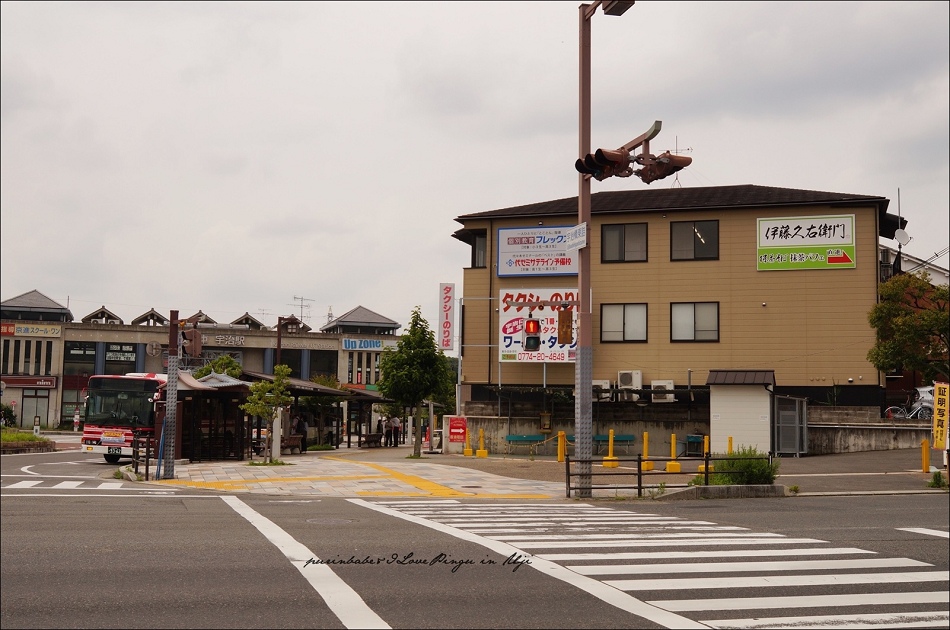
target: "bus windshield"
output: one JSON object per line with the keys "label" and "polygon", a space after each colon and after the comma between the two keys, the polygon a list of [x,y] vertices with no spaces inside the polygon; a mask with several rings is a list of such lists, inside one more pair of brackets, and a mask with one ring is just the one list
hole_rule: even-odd
{"label": "bus windshield", "polygon": [[152,427],[154,423],[153,391],[142,391],[144,382],[139,381],[137,391],[123,388],[126,383],[119,381],[106,381],[95,384],[91,381],[86,402],[85,417],[86,424],[95,425],[130,427]]}

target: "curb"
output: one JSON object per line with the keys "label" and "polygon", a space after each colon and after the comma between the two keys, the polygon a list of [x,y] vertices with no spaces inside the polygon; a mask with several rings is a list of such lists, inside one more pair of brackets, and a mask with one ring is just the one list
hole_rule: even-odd
{"label": "curb", "polygon": [[655,498],[657,500],[666,501],[704,499],[764,498],[771,498],[793,496],[784,485],[753,485],[741,486],[737,485],[727,486],[693,486],[668,492]]}

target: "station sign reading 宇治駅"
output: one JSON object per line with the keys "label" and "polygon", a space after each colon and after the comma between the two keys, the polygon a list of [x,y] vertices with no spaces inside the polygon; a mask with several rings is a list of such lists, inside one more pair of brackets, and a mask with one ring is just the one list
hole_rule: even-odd
{"label": "station sign reading \u5b87\u6cbb\u99c5", "polygon": [[758,219],[757,270],[815,270],[856,268],[855,257],[854,215],[829,215],[825,216],[793,217]]}
{"label": "station sign reading \u5b87\u6cbb\u99c5", "polygon": [[396,339],[386,340],[366,338],[342,338],[342,349],[348,351],[381,351],[387,348],[396,348],[398,343]]}
{"label": "station sign reading \u5b87\u6cbb\u99c5", "polygon": [[498,228],[498,252],[497,275],[503,277],[549,276],[556,275],[576,275],[578,271],[578,250],[569,250],[569,235],[577,226],[568,226],[537,228]]}
{"label": "station sign reading \u5b87\u6cbb\u99c5", "polygon": [[[576,330],[576,312],[577,288],[511,289],[501,291],[499,297],[499,362],[570,363],[576,361],[576,339],[570,344],[560,344],[558,337],[558,311],[565,310],[572,312],[574,319],[573,325]],[[529,316],[540,321],[540,348],[536,351],[524,350],[524,322]],[[567,306],[561,306],[560,302],[566,302]]]}

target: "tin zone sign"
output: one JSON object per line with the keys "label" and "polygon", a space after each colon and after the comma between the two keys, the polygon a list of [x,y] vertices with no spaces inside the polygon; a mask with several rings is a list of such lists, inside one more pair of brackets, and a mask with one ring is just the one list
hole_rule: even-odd
{"label": "tin zone sign", "polygon": [[854,214],[802,217],[791,217],[758,219],[757,270],[762,271],[776,270],[833,269],[856,268],[854,230]]}

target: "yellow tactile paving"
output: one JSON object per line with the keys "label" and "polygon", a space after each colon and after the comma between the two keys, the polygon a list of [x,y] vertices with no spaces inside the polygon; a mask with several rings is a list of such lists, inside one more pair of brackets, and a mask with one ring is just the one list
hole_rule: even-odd
{"label": "yellow tactile paving", "polygon": [[[277,474],[279,470],[237,465],[199,465],[183,471],[187,478],[154,481],[159,484],[193,488],[227,491],[259,491],[298,492],[307,494],[333,492],[355,496],[382,497],[433,498],[550,499],[551,493],[526,492],[522,489],[508,493],[502,491],[509,480],[502,478],[486,481],[486,485],[494,485],[493,491],[484,492],[460,490],[418,475],[406,473],[378,463],[358,461],[342,456],[323,456],[320,460],[338,462],[350,467],[358,466],[376,471],[372,474],[347,474],[295,475],[268,476],[268,472]],[[369,481],[379,482],[381,489],[373,490],[347,485]],[[398,486],[408,486],[404,490]]]}

